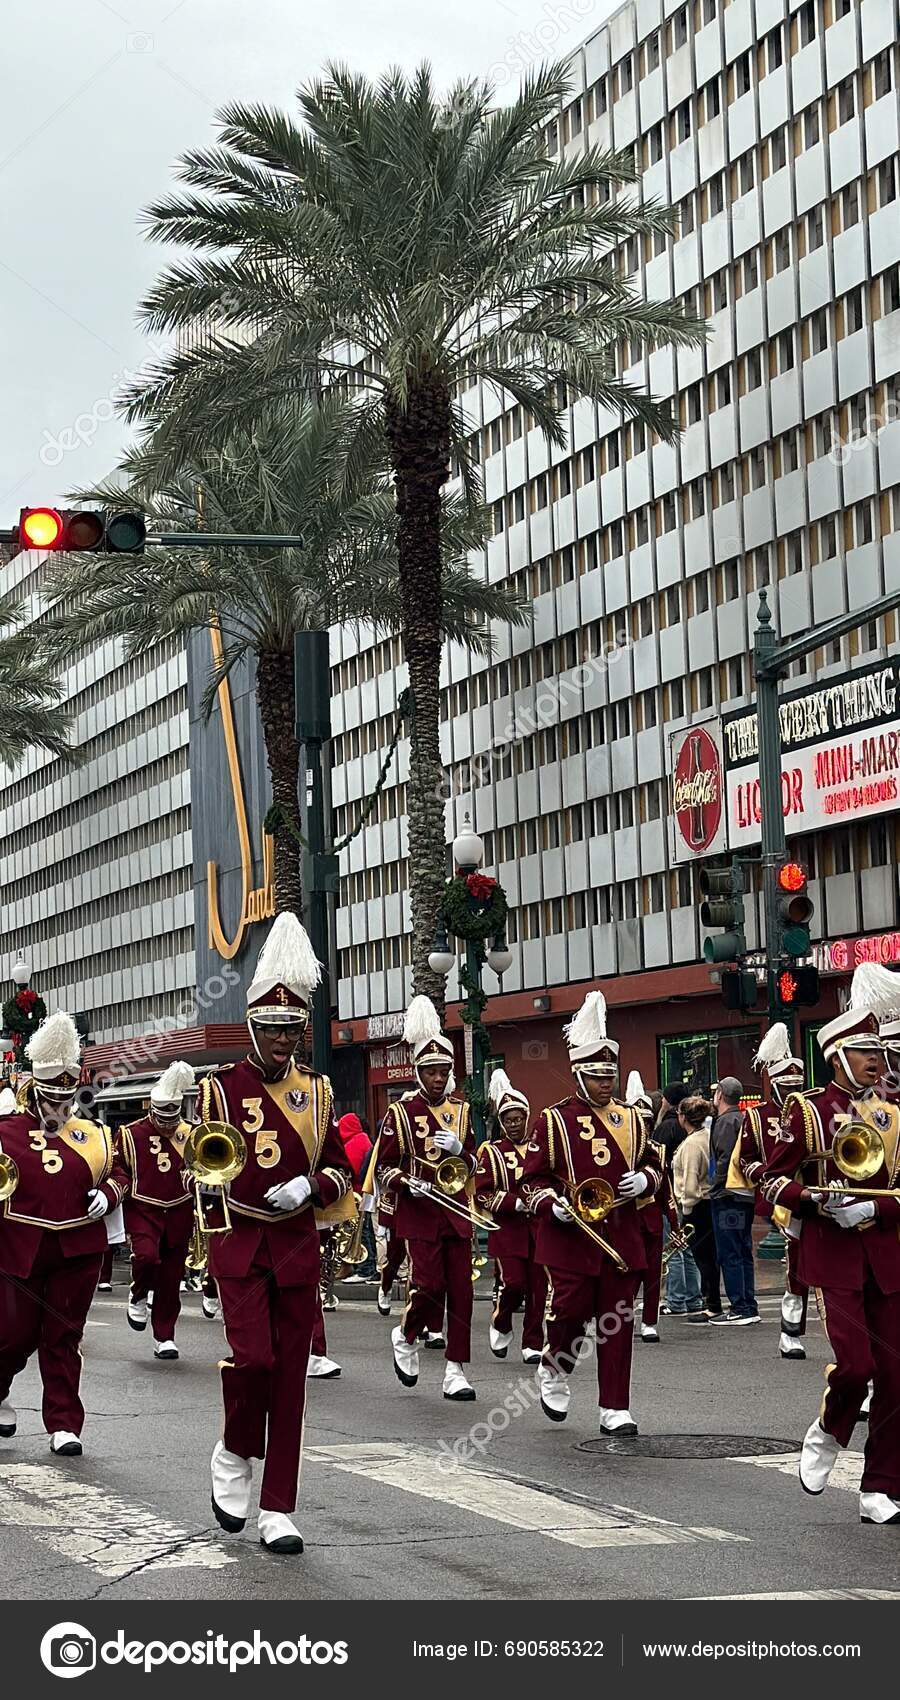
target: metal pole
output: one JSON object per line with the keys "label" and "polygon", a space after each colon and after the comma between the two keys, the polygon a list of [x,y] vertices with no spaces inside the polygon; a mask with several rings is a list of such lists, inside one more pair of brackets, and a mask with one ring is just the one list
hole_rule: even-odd
{"label": "metal pole", "polygon": [[304,546],[302,537],[295,534],[240,534],[195,531],[184,533],[161,533],[149,535],[145,538],[145,546],[182,547],[200,547],[283,548]]}
{"label": "metal pole", "polygon": [[[472,1032],[472,1073],[470,1077],[468,1094],[476,1144],[480,1145],[485,1139],[485,1112],[484,1079],[486,1062],[482,1029],[482,1011],[480,1011]],[[466,966],[472,985],[477,987],[477,996],[480,1003],[483,990],[482,977],[484,962],[484,950],[479,940],[466,940]]]}
{"label": "metal pole", "polygon": [[306,827],[307,849],[303,859],[303,890],[308,929],[313,948],[322,966],[322,979],[313,999],[313,1067],[319,1071],[330,1075],[332,1058],[331,1035],[331,1010],[329,896],[336,888],[337,858],[326,855],[325,764],[324,748],[331,736],[330,707],[329,639],[327,631],[297,632],[294,651],[296,735],[304,749],[308,780]]}
{"label": "metal pole", "polygon": [[768,1006],[770,1024],[782,1018],[787,1024],[792,1047],[794,1043],[794,1012],[783,1010],[778,990],[778,966],[781,953],[781,931],[777,905],[776,875],[778,867],[786,858],[786,841],[782,789],[782,746],[779,707],[779,671],[775,664],[778,641],[765,588],[760,594],[757,629],[754,635],[754,654],[756,682],[761,816],[761,846],[763,870]]}

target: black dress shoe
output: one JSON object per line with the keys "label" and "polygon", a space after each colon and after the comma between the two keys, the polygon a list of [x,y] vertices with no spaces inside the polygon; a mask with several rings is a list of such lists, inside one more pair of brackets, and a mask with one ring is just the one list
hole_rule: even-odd
{"label": "black dress shoe", "polygon": [[237,1518],[223,1510],[216,1502],[214,1495],[211,1495],[211,1504],[214,1515],[218,1523],[228,1533],[239,1533],[245,1528],[246,1518]]}

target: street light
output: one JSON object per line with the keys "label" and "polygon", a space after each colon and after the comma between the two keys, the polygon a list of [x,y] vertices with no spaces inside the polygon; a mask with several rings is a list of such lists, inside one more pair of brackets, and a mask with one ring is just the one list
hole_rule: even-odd
{"label": "street light", "polygon": [[[465,1038],[466,1088],[477,1143],[485,1138],[485,1076],[489,1039],[482,1017],[487,1000],[481,977],[486,963],[499,978],[513,963],[505,932],[505,900],[495,881],[484,881],[485,892],[478,892],[476,877],[484,855],[483,841],[473,829],[467,814],[461,831],[454,840],[452,848],[455,879],[447,888],[454,891],[455,935],[465,940],[465,960],[460,970],[460,983],[467,996],[461,1010]],[[439,916],[428,964],[434,973],[447,977],[458,960],[449,935],[447,910]],[[503,900],[495,931],[488,922],[488,909],[499,899]]]}
{"label": "street light", "polygon": [[30,965],[25,962],[24,958],[20,955],[13,966],[12,971],[12,978],[15,984],[21,988],[27,985],[30,981],[31,969]]}

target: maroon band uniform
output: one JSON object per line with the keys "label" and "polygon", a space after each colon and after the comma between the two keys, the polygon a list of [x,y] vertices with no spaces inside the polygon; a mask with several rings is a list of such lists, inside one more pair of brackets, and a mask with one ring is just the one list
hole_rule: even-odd
{"label": "maroon band uniform", "polygon": [[276,1212],[264,1201],[268,1189],[307,1175],[323,1208],[335,1203],[351,1189],[353,1181],[333,1113],[332,1089],[326,1077],[292,1063],[284,1077],[271,1083],[252,1057],[201,1081],[199,1105],[201,1120],[224,1120],[239,1128],[247,1144],[248,1161],[229,1189],[232,1232],[210,1237],[209,1268],[217,1283],[231,1359],[221,1365],[225,1418],[224,1447],[242,1459],[265,1458],[260,1497],[260,1510],[288,1513],[295,1508],[301,1453],[307,1365],[316,1312],[320,1262],[319,1236],[314,1211],[309,1203],[294,1211]]}
{"label": "maroon band uniform", "polygon": [[537,1255],[538,1223],[534,1217],[517,1207],[526,1200],[523,1188],[527,1132],[518,1143],[504,1133],[479,1148],[474,1190],[480,1208],[495,1218],[500,1226],[488,1236],[488,1249],[498,1264],[500,1284],[492,1320],[497,1331],[504,1335],[512,1333],[514,1313],[524,1301],[525,1308],[522,1335],[522,1350],[541,1352],[544,1342],[544,1316],[547,1294],[547,1274]]}
{"label": "maroon band uniform", "polygon": [[625,1272],[573,1222],[562,1224],[552,1213],[553,1204],[565,1190],[587,1179],[604,1179],[617,1191],[620,1178],[628,1171],[644,1172],[651,1195],[658,1191],[662,1176],[659,1155],[647,1137],[639,1113],[614,1101],[599,1109],[577,1094],[545,1110],[537,1120],[526,1156],[525,1178],[532,1190],[532,1207],[539,1220],[537,1255],[548,1271],[550,1286],[547,1333],[549,1355],[566,1373],[575,1363],[573,1348],[590,1317],[597,1320],[598,1404],[617,1411],[628,1407],[632,1356],[634,1301],[647,1260],[636,1201],[623,1202],[614,1209],[598,1230],[626,1264]]}
{"label": "maroon band uniform", "polygon": [[170,1130],[163,1131],[149,1116],[119,1129],[117,1140],[123,1165],[129,1177],[129,1191],[124,1208],[125,1225],[132,1244],[132,1301],[145,1300],[152,1289],[154,1295],[151,1316],[153,1336],[158,1341],[173,1341],[181,1306],[180,1287],[194,1226],[193,1196],[186,1185],[184,1171],[184,1147],[192,1127],[182,1119]]}
{"label": "maroon band uniform", "polygon": [[781,1133],[783,1108],[772,1100],[765,1100],[746,1110],[737,1154],[740,1168],[749,1185],[757,1190],[756,1212],[768,1219],[775,1218],[775,1224],[785,1233],[786,1255],[785,1294],[800,1304],[783,1305],[781,1321],[784,1332],[794,1339],[802,1339],[806,1331],[809,1288],[799,1275],[799,1236],[788,1232],[783,1210],[776,1213],[764,1193],[759,1190],[762,1176],[768,1162],[776,1155]]}
{"label": "maroon band uniform", "polygon": [[[849,1445],[871,1378],[874,1382],[862,1483],[862,1493],[881,1493],[900,1500],[900,1263],[900,1201],[894,1198],[875,1198],[875,1218],[857,1227],[842,1228],[828,1218],[818,1204],[802,1199],[802,1189],[835,1182],[852,1193],[853,1187],[830,1156],[831,1139],[847,1118],[867,1120],[883,1140],[887,1160],[866,1186],[877,1188],[897,1186],[900,1166],[900,1110],[882,1099],[856,1099],[835,1081],[825,1088],[791,1096],[785,1105],[783,1135],[763,1169],[762,1186],[770,1204],[786,1206],[802,1225],[797,1262],[799,1278],[819,1291],[824,1323],[835,1359],[828,1369],[820,1426],[844,1447]],[[816,1152],[827,1153],[826,1162],[800,1169],[804,1158]]]}
{"label": "maroon band uniform", "polygon": [[381,1128],[376,1171],[382,1193],[393,1194],[396,1201],[392,1224],[393,1233],[405,1241],[410,1262],[408,1300],[401,1327],[406,1341],[412,1345],[426,1330],[439,1331],[446,1306],[447,1322],[446,1361],[462,1364],[470,1362],[473,1295],[471,1255],[472,1226],[430,1198],[413,1195],[404,1183],[411,1176],[434,1181],[434,1166],[447,1155],[434,1142],[435,1134],[450,1133],[460,1141],[463,1156],[474,1174],[476,1156],[467,1103],[451,1098],[434,1105],[420,1090],[406,1095],[389,1107]]}
{"label": "maroon band uniform", "polygon": [[17,1164],[19,1179],[16,1191],[0,1206],[0,1403],[6,1399],[13,1381],[36,1350],[43,1387],[42,1415],[48,1434],[64,1431],[79,1437],[84,1425],[84,1410],[79,1394],[82,1363],[80,1343],[107,1247],[106,1222],[88,1217],[88,1194],[93,1188],[102,1191],[112,1209],[122,1201],[128,1181],[119,1163],[109,1128],[71,1116],[58,1132],[45,1132],[38,1118],[28,1109],[0,1121],[0,1150]]}

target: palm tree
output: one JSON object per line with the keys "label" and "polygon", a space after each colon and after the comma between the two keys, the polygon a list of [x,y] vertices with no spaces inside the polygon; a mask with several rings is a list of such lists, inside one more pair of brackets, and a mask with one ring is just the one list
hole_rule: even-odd
{"label": "palm tree", "polygon": [[671,303],[642,300],[628,284],[616,250],[628,239],[673,230],[673,213],[622,189],[636,178],[631,156],[590,147],[577,157],[553,158],[549,129],[568,90],[568,73],[562,65],[537,70],[510,105],[497,108],[487,84],[461,83],[439,99],[427,65],[410,77],[391,69],[377,85],[335,64],[298,95],[301,122],[264,106],[231,105],[220,116],[220,145],[186,154],[179,173],[190,189],[148,209],[149,235],[202,251],[165,271],[143,305],[148,328],[179,333],[178,347],[127,397],[127,413],[149,427],[146,449],[157,469],[254,417],[272,397],[303,387],[314,370],[324,383],[364,385],[364,420],[376,419],[386,434],[399,519],[398,554],[403,643],[417,715],[408,812],[415,989],[441,994],[427,963],[444,876],[444,823],[439,784],[439,671],[442,627],[441,494],[454,460],[473,491],[473,421],[459,399],[477,381],[507,404],[517,402],[554,445],[566,441],[562,410],[578,395],[641,421],[667,442],[677,434],[669,407],[621,379],[620,349],[701,341],[704,328]]}
{"label": "palm tree", "polygon": [[65,689],[36,650],[33,631],[28,628],[12,593],[0,598],[0,760],[8,767],[15,767],[32,748],[41,748],[72,765],[79,760],[78,752],[69,745],[73,719],[63,702]]}
{"label": "palm tree", "polygon": [[[355,406],[335,395],[318,404],[293,399],[270,411],[251,435],[202,454],[152,495],[131,461],[124,464],[130,479],[109,482],[77,498],[114,508],[143,506],[151,529],[189,531],[201,524],[204,531],[250,533],[290,532],[304,537],[303,548],[281,550],[149,548],[142,555],[72,555],[61,559],[45,585],[50,610],[42,620],[43,641],[51,658],[64,660],[83,647],[113,637],[125,638],[129,655],[150,648],[162,637],[215,628],[219,655],[211,670],[203,706],[210,713],[219,684],[249,650],[256,658],[256,691],[273,795],[275,907],[300,912],[299,748],[295,734],[294,643],[296,632],[363,620],[383,631],[397,631],[401,617],[397,562],[397,519],[385,470],[362,453]],[[446,635],[483,650],[489,647],[489,619],[524,619],[523,606],[503,591],[471,577],[464,563],[465,550],[481,537],[481,518],[456,506],[445,528],[443,628]]]}

